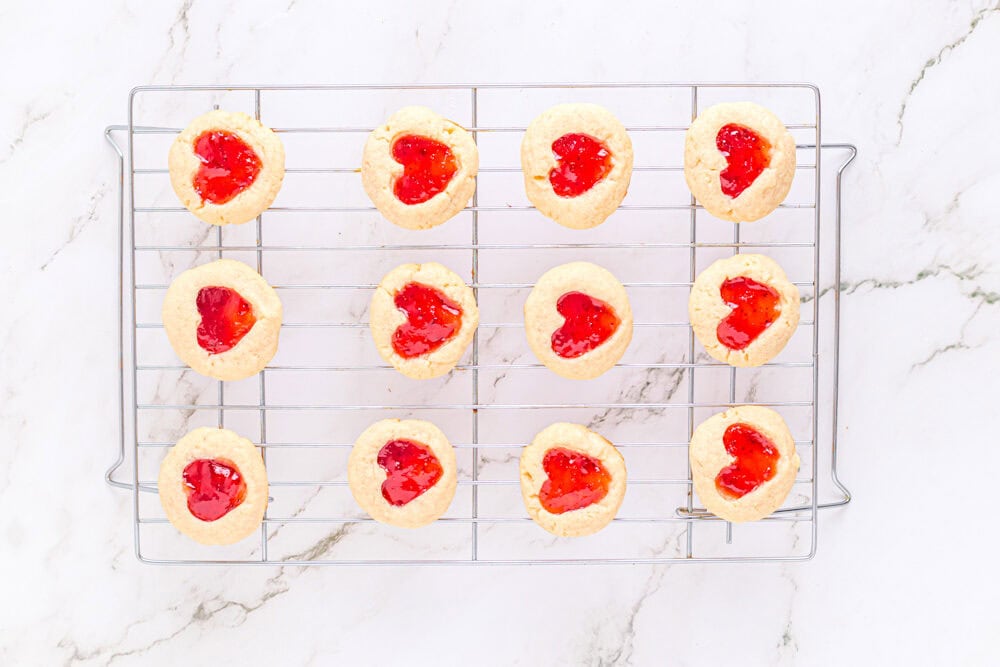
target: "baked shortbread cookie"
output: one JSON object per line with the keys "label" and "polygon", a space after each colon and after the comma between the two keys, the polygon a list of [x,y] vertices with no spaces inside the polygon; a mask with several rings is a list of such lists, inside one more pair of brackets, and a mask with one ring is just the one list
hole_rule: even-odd
{"label": "baked shortbread cookie", "polygon": [[530,347],[538,359],[553,372],[570,379],[592,379],[604,373],[620,360],[631,340],[633,319],[628,297],[623,285],[605,268],[586,262],[573,262],[550,269],[539,279],[526,300],[524,308],[526,333]]}
{"label": "baked shortbread cookie", "polygon": [[520,482],[522,494],[529,516],[543,528],[556,536],[580,536],[592,534],[602,529],[615,517],[624,497],[626,486],[626,468],[622,455],[608,440],[579,424],[555,423],[538,433],[530,444],[523,449],[520,459]]}
{"label": "baked shortbread cookie", "polygon": [[796,171],[796,148],[794,139],[776,115],[762,106],[749,102],[717,104],[700,113],[688,130],[685,138],[684,173],[689,188],[699,204],[715,217],[734,222],[755,221],[767,215],[780,205],[788,195]]}
{"label": "baked shortbread cookie", "polygon": [[254,533],[261,524],[268,502],[268,483],[264,464],[259,450],[248,440],[229,430],[214,428],[197,428],[187,434],[171,447],[161,464],[158,477],[159,498],[170,523],[182,533],[202,544],[215,545],[233,544]]}
{"label": "baked shortbread cookie", "polygon": [[607,109],[595,104],[564,104],[552,107],[534,119],[526,130],[521,147],[521,159],[527,196],[533,205],[544,215],[569,228],[586,229],[599,225],[616,210],[628,191],[633,163],[633,153],[631,141],[622,123]]}
{"label": "baked shortbread cookie", "polygon": [[799,321],[800,295],[796,286],[788,280],[783,270],[774,260],[760,254],[740,254],[713,263],[696,278],[689,297],[689,318],[696,336],[712,357],[736,367],[761,366],[779,354],[796,330]]}
{"label": "baked shortbread cookie", "polygon": [[465,207],[475,191],[479,160],[477,146],[471,135],[460,126],[425,107],[411,106],[399,110],[370,134],[364,147],[362,162],[362,183],[367,194],[381,214],[392,223],[408,229],[427,229],[441,224],[453,217]]}
{"label": "baked shortbread cookie", "polygon": [[407,377],[421,379],[439,377],[451,371],[461,358],[472,339],[478,326],[479,314],[473,290],[456,274],[439,263],[403,264],[386,274],[375,291],[369,308],[370,328],[377,348],[382,358]]}
{"label": "baked shortbread cookie", "polygon": [[778,413],[765,407],[744,405],[732,408],[709,418],[697,427],[690,442],[689,455],[695,491],[707,510],[719,517],[732,522],[754,521],[769,515],[781,506],[793,486],[800,464],[793,438],[786,424]]}
{"label": "baked shortbread cookie", "polygon": [[162,319],[169,342],[182,361],[200,374],[220,380],[238,380],[252,376],[264,368],[276,353],[282,318],[282,305],[275,291],[256,271],[239,261],[221,259],[183,272],[169,285],[162,307]]}
{"label": "baked shortbread cookie", "polygon": [[348,475],[350,490],[357,503],[376,521],[403,528],[417,528],[433,522],[446,512],[454,496],[457,483],[457,474],[454,450],[444,434],[432,423],[419,420],[384,419],[369,426],[357,439],[349,456]]}
{"label": "baked shortbread cookie", "polygon": [[201,220],[216,225],[243,223],[256,218],[272,204],[281,187],[285,171],[285,154],[283,144],[273,131],[245,113],[215,110],[197,117],[176,138],[169,151],[168,162],[171,183],[175,192],[185,207]]}

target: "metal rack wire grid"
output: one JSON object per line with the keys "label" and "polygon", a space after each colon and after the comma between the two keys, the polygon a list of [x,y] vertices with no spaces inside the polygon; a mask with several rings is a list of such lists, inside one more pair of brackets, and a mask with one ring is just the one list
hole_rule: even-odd
{"label": "metal rack wire grid", "polygon": [[[133,491],[136,557],[150,563],[365,564],[439,564],[628,563],[806,560],[816,552],[818,508],[846,504],[849,495],[836,476],[837,355],[839,330],[840,174],[854,156],[853,146],[821,143],[819,90],[809,84],[715,84],[680,83],[357,86],[143,86],[129,95],[128,124],[105,131],[119,157],[120,204],[121,434],[119,457],[106,476],[110,484]],[[521,135],[532,117],[554,103],[589,100],[607,106],[624,121],[634,142],[635,166],[630,193],[606,224],[589,231],[567,230],[535,213],[524,197],[518,157]],[[277,289],[286,309],[278,355],[264,371],[249,380],[225,383],[201,377],[181,364],[167,344],[158,312],[164,291],[180,271],[223,256],[253,265]],[[361,190],[358,164],[365,136],[397,107],[423,103],[468,128],[481,148],[476,194],[467,209],[443,226],[419,233],[395,228],[379,216]],[[683,134],[698,111],[717,101],[754,100],[777,111],[797,140],[799,164],[790,197],[773,215],[748,227],[719,221],[701,210],[683,184]],[[286,181],[276,203],[254,222],[224,228],[205,225],[179,206],[169,185],[165,156],[170,142],[189,119],[214,107],[247,111],[279,133],[287,149]],[[224,426],[259,442],[267,464],[271,499],[259,537],[226,547],[203,547],[178,534],[165,519],[156,496],[156,471],[167,448],[192,427]],[[803,464],[786,506],[767,519],[734,528],[696,507],[686,446],[695,425],[713,413],[737,404],[763,404],[778,409],[793,430]],[[626,285],[635,315],[635,337],[622,362],[598,380],[580,383],[555,377],[532,357],[524,340],[521,306],[535,279],[549,267],[581,258],[606,266]],[[389,268],[407,261],[440,261],[467,278],[478,298],[483,321],[466,356],[451,375],[418,382],[402,377],[380,360],[368,336],[366,310],[370,292]],[[698,272],[717,258],[742,251],[767,253],[780,262],[803,293],[803,322],[782,355],[758,369],[735,369],[714,361],[701,350],[686,319],[687,293]],[[629,473],[627,498],[614,522],[595,537],[554,539],[528,519],[520,497],[517,469],[519,450],[539,429],[554,421],[583,422],[615,442],[626,458]],[[371,422],[387,417],[427,418],[441,427],[455,445],[459,468],[458,492],[446,516],[414,532],[377,524],[355,507],[346,484],[346,462],[353,438]],[[835,209],[826,224],[820,204],[823,153],[846,154],[835,172]],[[833,233],[830,290],[821,290],[821,230]],[[820,458],[838,492],[836,501],[819,502]],[[115,471],[130,462],[131,480],[115,480]],[[821,421],[827,446],[820,452]]]}

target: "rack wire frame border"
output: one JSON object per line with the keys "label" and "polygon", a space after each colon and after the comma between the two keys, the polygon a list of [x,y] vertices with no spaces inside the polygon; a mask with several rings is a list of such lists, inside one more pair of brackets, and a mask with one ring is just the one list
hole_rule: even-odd
{"label": "rack wire frame border", "polygon": [[[117,154],[119,176],[118,221],[118,338],[121,367],[118,395],[120,436],[118,458],[104,473],[108,485],[133,491],[134,550],[138,560],[152,564],[361,565],[577,564],[582,563],[625,564],[650,564],[692,562],[782,562],[811,560],[817,552],[817,510],[847,505],[852,496],[838,476],[838,429],[842,174],[858,154],[855,145],[822,143],[820,89],[809,83],[732,83],[413,84],[409,85],[255,85],[141,86],[131,89],[128,99],[128,125],[108,125],[104,135]],[[807,510],[811,529],[811,547],[806,555],[774,556],[693,557],[693,527],[698,521],[719,519],[694,506],[690,467],[687,476],[687,508],[678,508],[676,521],[685,521],[686,557],[619,558],[615,557],[483,560],[478,558],[478,414],[480,406],[478,392],[479,350],[477,331],[472,348],[472,405],[472,453],[472,476],[471,559],[338,560],[269,560],[266,518],[261,527],[261,559],[248,560],[153,559],[141,554],[139,493],[156,491],[139,483],[138,456],[137,350],[135,213],[144,212],[135,206],[134,176],[142,171],[134,168],[134,135],[138,132],[174,132],[167,128],[140,128],[134,124],[134,101],[140,92],[252,91],[256,118],[260,118],[261,91],[444,90],[467,90],[471,93],[472,135],[478,137],[478,91],[493,89],[540,89],[690,88],[692,121],[697,115],[699,88],[805,88],[815,94],[815,142],[798,147],[815,150],[814,199],[813,287],[812,384],[812,443],[813,447],[810,503],[804,506],[784,508],[777,513],[789,513],[787,519],[798,521],[791,514]],[[840,496],[832,502],[818,502],[819,349],[820,219],[821,162],[823,149],[842,149],[849,155],[837,168],[835,186],[834,312],[832,361],[831,478]],[[126,162],[129,167],[129,213],[131,312],[130,358],[133,447],[133,476],[131,481],[115,480],[114,475],[125,461],[126,422],[125,259],[124,207]],[[689,330],[689,364],[672,364],[688,368],[688,403],[677,406],[688,410],[688,433],[694,432],[694,408],[709,406],[694,401],[694,369],[702,365],[694,362],[694,334]],[[473,286],[478,295],[478,198],[475,194],[470,207],[472,219],[471,241]],[[677,245],[690,247],[691,283],[695,277],[694,255],[697,247],[696,203],[692,195],[690,206],[657,208],[690,208],[690,243]],[[265,383],[262,370],[259,387],[260,443],[266,445],[266,408]],[[242,249],[256,250],[258,273],[263,268],[262,218],[256,217],[256,246]],[[226,407],[223,382],[218,389],[220,427]],[[120,130],[129,133],[125,152],[112,135]],[[735,369],[731,369],[730,402],[717,407],[735,405]],[[235,249],[222,243],[221,228],[217,228],[216,248],[221,258],[223,250]],[[740,252],[739,225],[734,225],[733,248]],[[727,543],[732,526],[727,523]],[[501,128],[512,131],[524,128]]]}

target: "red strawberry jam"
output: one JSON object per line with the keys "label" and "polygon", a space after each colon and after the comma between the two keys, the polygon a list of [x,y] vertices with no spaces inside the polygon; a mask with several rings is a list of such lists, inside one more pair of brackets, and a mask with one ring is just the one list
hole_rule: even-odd
{"label": "red strawberry jam", "polygon": [[404,439],[388,441],[380,450],[377,456],[377,464],[387,472],[387,476],[381,487],[382,496],[393,506],[404,506],[427,491],[441,478],[443,471],[441,464],[431,450],[424,445]]}
{"label": "red strawberry jam", "polygon": [[242,503],[246,496],[247,486],[236,465],[229,461],[218,459],[197,459],[188,464],[184,469],[182,475],[188,493],[187,504],[192,515],[203,521],[215,521],[224,516]]}
{"label": "red strawberry jam", "polygon": [[735,124],[727,124],[718,131],[716,143],[718,150],[726,157],[727,166],[720,174],[720,182],[723,193],[732,198],[737,197],[750,186],[770,163],[771,145],[767,140],[749,128]]}
{"label": "red strawberry jam", "polygon": [[723,468],[716,477],[716,489],[725,497],[732,499],[740,498],[754,490],[774,477],[776,470],[776,465],[780,455],[773,443],[761,433],[748,424],[738,423],[729,426],[724,433],[723,440],[726,451],[736,459],[733,463]]}
{"label": "red strawberry jam", "polygon": [[780,294],[770,286],[747,277],[742,276],[728,279],[722,283],[720,290],[721,297],[725,303],[733,309],[731,313],[721,320],[717,328],[717,339],[727,347],[734,350],[742,350],[750,344],[780,316]]}
{"label": "red strawberry jam", "polygon": [[197,328],[197,339],[200,346],[210,354],[218,354],[229,350],[238,344],[254,325],[256,320],[251,304],[233,289],[226,287],[204,287],[199,292],[196,299],[196,306],[202,319]]}
{"label": "red strawberry jam", "polygon": [[587,507],[603,499],[608,494],[611,476],[602,466],[600,460],[580,452],[564,448],[552,448],[545,453],[542,464],[547,477],[539,493],[539,499],[543,508],[550,513],[559,514]]}
{"label": "red strawberry jam", "polygon": [[612,168],[611,153],[601,141],[584,134],[572,133],[561,136],[553,142],[552,149],[557,159],[557,166],[550,170],[549,179],[555,193],[562,197],[576,197],[591,189],[594,185],[606,177]]}
{"label": "red strawberry jam", "polygon": [[403,174],[394,182],[394,193],[401,202],[408,205],[423,203],[445,190],[457,170],[457,162],[451,148],[443,143],[417,135],[404,135],[393,143],[391,151],[393,159],[404,166]]}
{"label": "red strawberry jam", "polygon": [[580,292],[568,292],[560,297],[556,304],[557,310],[565,319],[564,324],[551,335],[551,349],[560,357],[569,359],[579,357],[599,346],[615,333],[620,323],[620,319],[610,305],[600,300]]}
{"label": "red strawberry jam", "polygon": [[259,174],[262,164],[260,158],[253,149],[236,134],[221,130],[209,130],[198,136],[194,143],[194,152],[201,162],[193,181],[194,190],[206,201],[215,204],[225,204],[249,187]]}
{"label": "red strawberry jam", "polygon": [[436,350],[453,337],[461,328],[462,308],[434,287],[418,283],[409,283],[396,293],[394,300],[395,306],[407,316],[407,321],[398,327],[392,337],[392,346],[396,353],[407,359],[416,357]]}

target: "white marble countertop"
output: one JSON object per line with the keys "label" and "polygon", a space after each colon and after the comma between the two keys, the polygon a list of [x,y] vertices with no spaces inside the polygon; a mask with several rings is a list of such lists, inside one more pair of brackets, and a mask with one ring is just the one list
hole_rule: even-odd
{"label": "white marble countertop", "polygon": [[[238,657],[243,664],[680,664],[997,664],[998,598],[993,517],[978,510],[995,506],[991,475],[1000,462],[991,414],[1000,388],[1000,230],[990,204],[1000,181],[995,153],[1000,87],[993,84],[1000,47],[1000,5],[981,2],[808,3],[775,15],[767,3],[720,3],[714,7],[643,1],[624,14],[611,3],[529,3],[515,11],[494,3],[359,3],[349,10],[314,2],[186,2],[107,2],[82,7],[21,1],[0,8],[0,51],[7,63],[0,106],[0,192],[7,240],[0,246],[5,314],[0,323],[0,564],[6,574],[0,623],[0,664],[206,664]],[[132,554],[131,499],[101,479],[116,445],[115,164],[101,133],[106,125],[125,121],[127,92],[134,85],[180,83],[354,83],[582,81],[809,81],[823,90],[824,140],[857,143],[859,156],[845,180],[841,473],[856,495],[852,505],[820,517],[818,555],[811,562],[777,565],[424,568],[164,568],[139,563]]]}

